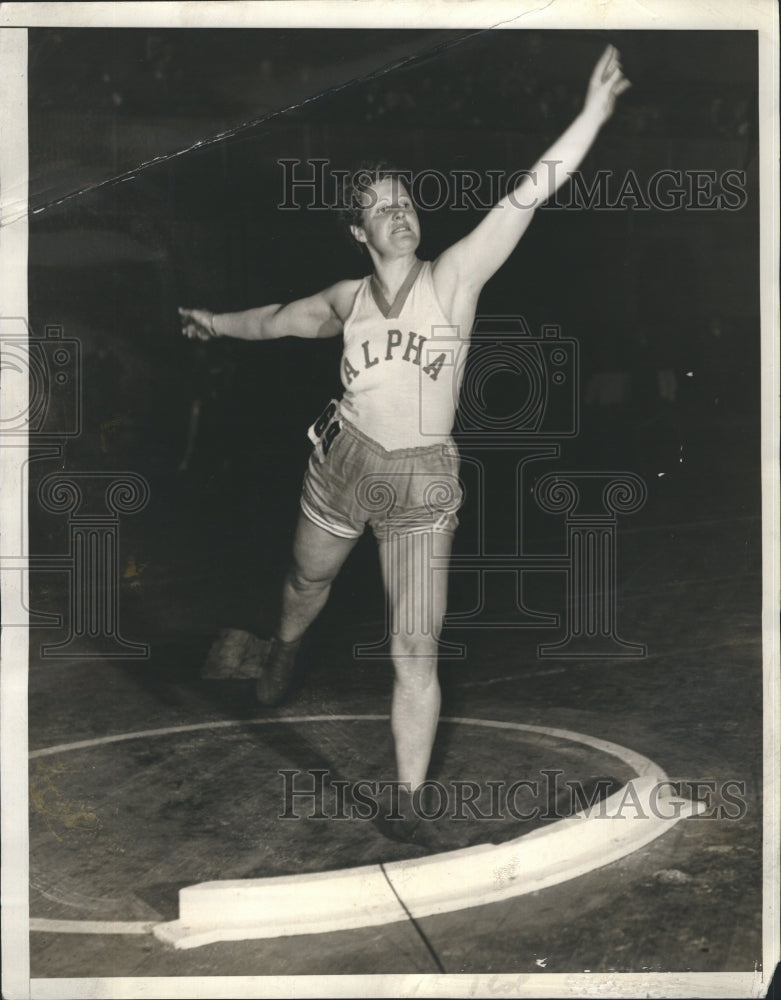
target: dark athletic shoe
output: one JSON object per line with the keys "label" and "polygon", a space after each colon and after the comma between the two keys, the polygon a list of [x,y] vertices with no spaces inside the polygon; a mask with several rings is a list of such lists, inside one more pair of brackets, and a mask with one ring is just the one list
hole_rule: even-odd
{"label": "dark athletic shoe", "polygon": [[265,707],[275,707],[282,703],[291,691],[297,678],[297,655],[302,641],[285,642],[275,637],[271,641],[266,659],[256,683],[256,697],[258,702]]}
{"label": "dark athletic shoe", "polygon": [[201,675],[204,679],[255,679],[259,677],[262,665],[267,656],[269,641],[260,639],[250,632],[236,629],[222,629],[213,643],[202,668]]}

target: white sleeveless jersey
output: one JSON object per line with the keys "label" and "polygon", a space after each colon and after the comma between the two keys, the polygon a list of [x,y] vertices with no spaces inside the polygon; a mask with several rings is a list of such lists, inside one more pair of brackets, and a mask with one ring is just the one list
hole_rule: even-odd
{"label": "white sleeveless jersey", "polygon": [[467,333],[461,339],[458,329],[446,317],[437,299],[433,284],[431,263],[417,260],[410,271],[392,304],[388,305],[373,275],[363,278],[351,312],[344,325],[344,347],[341,365],[341,377],[345,391],[340,404],[345,418],[387,450],[429,446],[445,442],[452,431],[468,343]]}

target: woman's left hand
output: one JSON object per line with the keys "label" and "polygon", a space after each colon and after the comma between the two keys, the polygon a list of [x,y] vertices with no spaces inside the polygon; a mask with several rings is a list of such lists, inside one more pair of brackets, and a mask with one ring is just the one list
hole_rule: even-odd
{"label": "woman's left hand", "polygon": [[612,45],[608,45],[596,65],[589,83],[585,104],[586,110],[594,110],[604,122],[610,117],[613,111],[617,97],[632,85],[623,74],[618,50]]}

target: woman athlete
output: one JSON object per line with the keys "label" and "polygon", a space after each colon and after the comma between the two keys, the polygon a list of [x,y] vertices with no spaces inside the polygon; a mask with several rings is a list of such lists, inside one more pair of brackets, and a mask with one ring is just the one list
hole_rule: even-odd
{"label": "woman athlete", "polygon": [[[369,522],[375,532],[388,602],[394,679],[391,713],[398,781],[413,794],[425,781],[439,716],[440,692],[437,675],[438,640],[446,604],[447,566],[460,498],[457,452],[450,435],[454,423],[461,375],[481,289],[515,249],[537,210],[578,167],[630,81],[623,76],[618,50],[608,45],[592,73],[582,112],[517,185],[465,236],[429,263],[415,255],[420,241],[420,221],[403,181],[394,173],[355,174],[344,206],[351,236],[368,251],[374,272],[362,280],[343,280],[303,300],[217,315],[201,309],[179,309],[184,335],[191,338],[234,337],[249,340],[344,337],[341,376],[345,392],[309,431],[315,444],[304,481],[290,569],[284,581],[280,622],[256,686],[261,704],[278,705],[289,691],[301,638],[325,604],[334,579]],[[421,822],[410,810],[396,832],[405,839],[420,837]],[[440,570],[421,573],[433,555]]]}

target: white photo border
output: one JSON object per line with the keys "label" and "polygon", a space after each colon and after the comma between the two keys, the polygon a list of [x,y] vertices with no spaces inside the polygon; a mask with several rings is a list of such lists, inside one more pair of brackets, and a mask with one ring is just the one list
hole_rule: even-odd
{"label": "white photo border", "polygon": [[[585,993],[630,998],[641,994],[670,997],[763,995],[779,959],[779,817],[781,813],[779,762],[781,719],[778,625],[779,561],[779,400],[778,329],[779,218],[778,21],[774,0],[737,4],[732,0],[643,0],[614,0],[609,4],[559,0],[555,3],[502,0],[463,2],[456,0],[394,0],[393,4],[371,0],[279,0],[255,3],[5,3],[0,9],[0,299],[3,316],[27,316],[27,155],[26,104],[27,26],[91,27],[298,27],[565,29],[756,30],[759,41],[760,186],[762,373],[763,603],[764,712],[764,831],[763,974],[617,974],[522,976],[324,976],[30,980],[27,813],[27,629],[3,627],[0,705],[2,713],[2,933],[3,989],[6,998],[115,997],[402,996],[579,996]],[[15,535],[20,497],[26,496],[26,447],[3,448],[0,553],[26,551],[25,538]],[[27,408],[26,378],[3,384],[0,421]],[[27,607],[26,573],[2,574],[2,607]]]}

